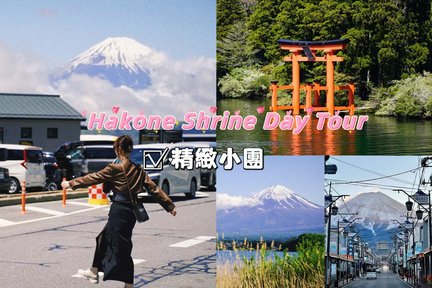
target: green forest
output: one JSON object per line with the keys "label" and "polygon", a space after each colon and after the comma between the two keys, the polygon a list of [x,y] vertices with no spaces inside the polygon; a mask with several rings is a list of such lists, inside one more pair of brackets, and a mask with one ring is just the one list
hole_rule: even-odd
{"label": "green forest", "polygon": [[[217,64],[218,98],[263,98],[269,96],[269,84],[271,80],[277,80],[282,84],[289,84],[291,80],[291,65],[282,61],[284,55],[280,49],[277,40],[282,39],[318,41],[347,38],[351,41],[346,49],[339,52],[345,61],[336,64],[335,80],[337,84],[355,83],[356,89],[356,105],[369,107],[372,112],[378,115],[432,118],[432,68],[432,50],[431,0],[385,0],[379,1],[326,0],[217,0]],[[318,81],[325,85],[325,64],[318,62],[311,63],[303,62],[301,66],[301,83]],[[340,102],[347,101],[341,96]]]}

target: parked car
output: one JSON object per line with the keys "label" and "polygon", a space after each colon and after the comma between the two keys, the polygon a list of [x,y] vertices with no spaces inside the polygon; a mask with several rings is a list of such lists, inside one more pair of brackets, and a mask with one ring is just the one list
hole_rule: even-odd
{"label": "parked car", "polygon": [[59,190],[61,186],[62,176],[62,171],[59,167],[53,152],[45,152],[44,150],[43,155],[43,159],[44,167],[46,174],[46,188],[48,191],[52,191]]}
{"label": "parked car", "polygon": [[70,158],[73,169],[73,173],[75,177],[78,177],[86,175],[90,173],[96,172],[106,167],[108,164],[113,162],[116,158],[113,146],[111,145],[96,145],[94,146],[84,146],[74,154],[67,155],[67,158]]}
{"label": "parked car", "polygon": [[15,193],[21,190],[21,183],[26,180],[26,188],[32,188],[36,187],[43,189],[46,181],[45,179],[46,175],[43,162],[42,148],[34,146],[19,145],[11,144],[0,144],[0,166],[9,169],[9,173],[11,180],[11,184],[9,189],[9,193]]}
{"label": "parked car", "polygon": [[[184,147],[184,143],[169,144],[163,143],[156,143],[154,144],[146,144],[134,145],[134,148],[131,154],[131,160],[138,165],[143,165],[143,150],[150,151],[154,150],[156,155],[161,153],[157,152],[168,148],[168,151],[162,160],[161,159],[163,168],[161,171],[147,171],[150,178],[164,191],[169,195],[180,193],[185,193],[186,197],[193,198],[196,196],[196,192],[201,183],[200,169],[195,168],[190,170],[186,169],[177,169],[172,165],[171,165],[169,160],[172,156],[172,151],[177,147],[181,148]],[[152,164],[150,159],[147,156],[145,160],[147,165]]]}
{"label": "parked car", "polygon": [[80,142],[81,142],[83,146],[98,145],[109,145],[113,146],[114,143],[118,137],[113,135],[102,135],[98,134],[96,135],[92,135],[88,134],[90,135],[81,135],[80,138]]}
{"label": "parked car", "polygon": [[379,268],[377,268],[375,269],[376,273],[381,273],[381,269]]}
{"label": "parked car", "polygon": [[[82,171],[78,170],[79,174],[75,174],[74,167],[71,161],[75,160],[79,157],[82,157],[84,147],[93,146],[107,145],[112,148],[115,141],[118,137],[110,135],[81,135],[80,141],[67,142],[60,146],[54,154],[60,169],[65,170],[65,176],[68,180],[77,177],[81,176],[81,172]],[[76,166],[75,169],[79,169]],[[75,161],[75,165],[77,164]]]}
{"label": "parked car", "polygon": [[11,183],[11,179],[9,175],[9,170],[6,168],[0,167],[0,192],[5,192],[3,191],[9,192],[10,187]]}
{"label": "parked car", "polygon": [[[207,189],[214,191],[216,188],[216,168],[210,168],[212,169],[204,168],[199,168],[200,170],[200,174],[201,186],[203,186],[207,187]],[[187,147],[194,149],[194,154],[196,153],[199,148],[212,148],[216,153],[216,143],[214,142],[183,142],[179,143],[176,143],[180,146]]]}
{"label": "parked car", "polygon": [[376,269],[372,268],[368,268],[366,274],[366,279],[377,279],[377,276]]}

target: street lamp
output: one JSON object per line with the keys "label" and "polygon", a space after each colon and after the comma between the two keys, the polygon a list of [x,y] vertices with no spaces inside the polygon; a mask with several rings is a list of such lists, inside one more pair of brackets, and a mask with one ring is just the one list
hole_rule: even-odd
{"label": "street lamp", "polygon": [[405,203],[407,211],[412,211],[413,206],[413,202],[409,200]]}
{"label": "street lamp", "polygon": [[419,209],[419,210],[416,211],[416,216],[418,220],[421,220],[423,217],[423,211]]}
{"label": "street lamp", "polygon": [[331,214],[334,216],[336,216],[338,213],[339,208],[336,206],[332,206],[331,209]]}

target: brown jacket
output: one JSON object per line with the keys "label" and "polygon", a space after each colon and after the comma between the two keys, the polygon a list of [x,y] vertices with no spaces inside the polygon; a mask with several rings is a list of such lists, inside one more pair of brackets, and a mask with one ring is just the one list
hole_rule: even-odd
{"label": "brown jacket", "polygon": [[158,201],[165,210],[169,212],[173,210],[175,206],[169,196],[154,183],[150,178],[147,173],[143,171],[141,167],[134,165],[129,159],[125,158],[121,163],[110,164],[100,171],[81,177],[69,181],[69,185],[74,189],[85,187],[106,182],[110,182],[113,193],[122,193],[128,198],[130,198],[128,185],[122,166],[124,167],[132,194],[133,193],[140,193],[147,190],[148,194]]}

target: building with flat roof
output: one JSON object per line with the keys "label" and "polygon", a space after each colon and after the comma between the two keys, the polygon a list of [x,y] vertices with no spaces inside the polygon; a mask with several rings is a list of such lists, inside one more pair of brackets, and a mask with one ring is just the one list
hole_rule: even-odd
{"label": "building with flat roof", "polygon": [[30,145],[42,147],[44,151],[54,151],[65,142],[72,141],[79,141],[80,137],[81,123],[85,118],[67,103],[61,99],[59,95],[30,94],[0,93],[0,144],[17,144]]}

